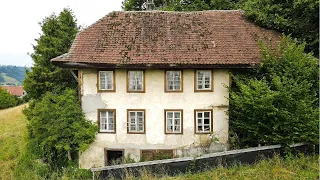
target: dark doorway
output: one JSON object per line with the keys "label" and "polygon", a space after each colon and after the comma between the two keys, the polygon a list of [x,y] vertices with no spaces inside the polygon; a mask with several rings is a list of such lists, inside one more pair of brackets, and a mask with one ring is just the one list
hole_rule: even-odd
{"label": "dark doorway", "polygon": [[105,149],[105,163],[107,166],[110,165],[121,164],[122,162],[123,154],[123,150],[119,150]]}

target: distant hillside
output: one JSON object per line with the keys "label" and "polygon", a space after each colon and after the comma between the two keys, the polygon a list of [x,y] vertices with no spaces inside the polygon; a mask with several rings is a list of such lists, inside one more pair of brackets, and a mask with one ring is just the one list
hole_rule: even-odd
{"label": "distant hillside", "polygon": [[30,69],[29,70],[31,69],[29,68],[18,66],[4,65],[0,65],[0,84],[6,84],[11,85],[15,84],[17,85],[21,85],[26,75],[26,69]]}

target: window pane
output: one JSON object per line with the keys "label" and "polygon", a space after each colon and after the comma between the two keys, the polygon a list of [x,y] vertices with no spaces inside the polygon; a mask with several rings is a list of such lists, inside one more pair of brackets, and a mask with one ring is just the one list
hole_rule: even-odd
{"label": "window pane", "polygon": [[108,119],[109,123],[114,123],[114,121],[112,117]]}
{"label": "window pane", "polygon": [[175,130],[176,132],[180,132],[180,126],[178,124],[176,127],[175,125]]}
{"label": "window pane", "polygon": [[210,124],[210,120],[208,119],[204,119],[204,124]]}
{"label": "window pane", "polygon": [[130,117],[134,117],[135,116],[135,112],[129,112],[130,116]]}
{"label": "window pane", "polygon": [[204,112],[204,117],[209,118],[210,116],[210,112]]}
{"label": "window pane", "polygon": [[109,118],[114,116],[112,111],[108,111],[108,116]]}
{"label": "window pane", "polygon": [[209,125],[204,125],[204,131],[210,131],[210,129]]}
{"label": "window pane", "polygon": [[167,112],[167,118],[173,118],[173,112]]}
{"label": "window pane", "polygon": [[134,117],[131,117],[130,120],[130,124],[136,124],[136,121]]}
{"label": "window pane", "polygon": [[107,113],[104,111],[102,112],[100,112],[100,114],[101,118],[105,118]]}
{"label": "window pane", "polygon": [[139,124],[143,124],[143,118],[138,118],[138,122]]}
{"label": "window pane", "polygon": [[175,112],[174,115],[175,118],[180,118],[180,112]]}
{"label": "window pane", "polygon": [[109,128],[108,130],[112,131],[113,129],[114,131],[114,124],[112,123],[110,123],[108,124]]}
{"label": "window pane", "polygon": [[140,117],[144,116],[143,115],[143,112],[137,112],[137,116]]}
{"label": "window pane", "polygon": [[180,125],[180,119],[175,119],[174,124],[176,125]]}
{"label": "window pane", "polygon": [[136,126],[134,125],[130,125],[130,131],[136,131]]}
{"label": "window pane", "polygon": [[201,112],[197,112],[197,117],[200,118],[202,117],[202,113]]}

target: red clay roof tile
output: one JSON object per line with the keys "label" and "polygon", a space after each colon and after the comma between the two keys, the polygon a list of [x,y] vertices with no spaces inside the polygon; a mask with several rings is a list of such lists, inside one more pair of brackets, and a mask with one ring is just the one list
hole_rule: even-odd
{"label": "red clay roof tile", "polygon": [[23,86],[1,86],[1,88],[6,89],[11,95],[15,95],[19,97],[20,96],[24,95],[23,93],[24,91]]}
{"label": "red clay roof tile", "polygon": [[183,12],[148,11],[132,12],[112,12],[101,19],[78,34],[68,54],[52,59],[54,63],[68,63],[107,64],[170,64],[189,64],[212,65],[216,64],[229,65],[240,65],[244,64],[249,65],[260,63],[260,53],[258,41],[270,42],[276,47],[281,35],[277,32],[259,27],[247,19],[243,11],[223,10],[216,10],[214,11]]}

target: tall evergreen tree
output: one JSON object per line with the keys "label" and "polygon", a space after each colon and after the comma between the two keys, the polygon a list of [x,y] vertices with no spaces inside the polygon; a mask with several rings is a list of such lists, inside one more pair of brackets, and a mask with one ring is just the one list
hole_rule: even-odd
{"label": "tall evergreen tree", "polygon": [[32,67],[32,71],[27,71],[27,75],[24,81],[24,87],[28,94],[30,98],[36,99],[40,99],[47,91],[54,92],[60,92],[68,87],[75,89],[76,87],[76,82],[68,71],[60,68],[50,63],[51,59],[58,56],[68,52],[68,51],[71,46],[76,34],[79,30],[79,27],[77,25],[77,21],[70,9],[64,9],[57,17],[54,13],[50,16],[45,18],[40,24],[41,25],[42,33],[38,39],[36,39],[37,45],[33,46],[34,51],[31,55],[34,62],[34,67]]}

